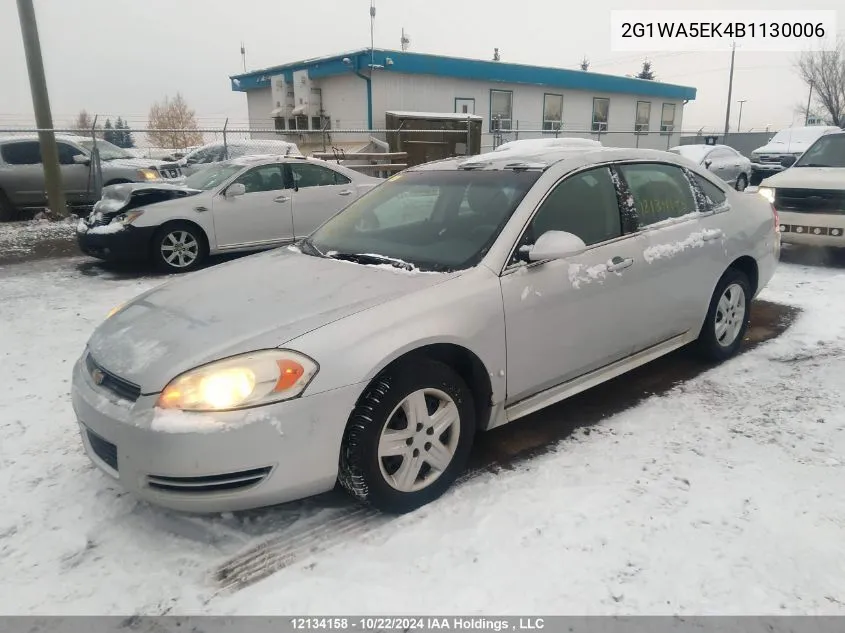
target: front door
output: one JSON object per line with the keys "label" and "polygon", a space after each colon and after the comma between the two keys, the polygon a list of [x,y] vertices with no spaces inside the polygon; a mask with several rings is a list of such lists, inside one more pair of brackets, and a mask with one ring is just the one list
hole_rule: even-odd
{"label": "front door", "polygon": [[57,145],[62,182],[68,204],[90,204],[97,201],[89,193],[93,194],[93,178],[90,173],[90,165],[78,164],[73,160],[76,155],[87,156],[82,150],[68,143],[59,141]]}
{"label": "front door", "polygon": [[293,240],[292,191],[285,188],[282,166],[279,162],[252,168],[239,176],[232,184],[239,183],[244,185],[246,192],[241,196],[227,197],[224,193],[214,198],[213,207],[214,230],[218,247],[222,249],[232,248],[268,246]]}
{"label": "front door", "polygon": [[2,169],[7,173],[6,180],[14,184],[6,192],[13,204],[24,207],[33,207],[46,205],[47,201],[44,175],[39,141],[14,141],[0,145],[0,153],[3,159]]}
{"label": "front door", "polygon": [[294,233],[298,239],[308,236],[317,228],[352,201],[356,196],[356,189],[349,178],[333,169],[313,163],[291,161],[286,163],[293,185],[293,219]]}
{"label": "front door", "polygon": [[547,230],[567,231],[580,237],[588,247],[583,253],[564,259],[524,265],[513,259],[501,279],[506,325],[507,369],[507,398],[511,403],[629,356],[648,333],[644,289],[647,272],[642,256],[647,241],[620,212],[616,190],[608,168],[602,167],[579,172],[559,182],[538,209],[519,244],[531,244]]}

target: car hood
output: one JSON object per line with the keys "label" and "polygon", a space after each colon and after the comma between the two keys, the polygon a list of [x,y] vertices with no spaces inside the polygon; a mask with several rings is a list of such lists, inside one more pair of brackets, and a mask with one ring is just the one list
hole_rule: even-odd
{"label": "car hood", "polygon": [[763,187],[818,189],[832,189],[845,190],[845,168],[793,167],[763,180],[759,185]]}
{"label": "car hood", "polygon": [[95,361],[108,371],[141,387],[142,394],[156,393],[178,374],[203,364],[240,353],[276,347],[317,328],[390,300],[445,281],[461,273],[416,273],[390,268],[363,265],[331,259],[308,256],[285,247],[180,277],[140,295],[99,326],[89,340],[88,347]]}
{"label": "car hood", "polygon": [[113,167],[141,169],[158,168],[165,165],[176,166],[175,161],[165,161],[156,159],[138,158],[119,158],[117,159],[101,161],[103,168]]}
{"label": "car hood", "polygon": [[815,140],[809,141],[802,141],[778,142],[770,143],[756,149],[752,152],[753,155],[764,154],[786,154],[803,153]]}
{"label": "car hood", "polygon": [[109,216],[135,208],[165,201],[183,198],[203,193],[204,191],[166,183],[123,183],[104,187],[102,197],[95,205],[92,212],[104,216]]}

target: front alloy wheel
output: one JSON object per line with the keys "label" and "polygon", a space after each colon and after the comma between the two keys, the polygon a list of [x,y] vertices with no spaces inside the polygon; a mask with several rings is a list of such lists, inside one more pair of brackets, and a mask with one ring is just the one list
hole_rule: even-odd
{"label": "front alloy wheel", "polygon": [[398,513],[411,511],[437,498],[447,490],[464,468],[473,442],[475,429],[475,409],[472,394],[461,377],[448,365],[422,357],[415,357],[391,366],[374,379],[360,398],[349,420],[344,434],[339,467],[339,483],[353,496],[380,510]]}
{"label": "front alloy wheel", "polygon": [[167,272],[186,272],[199,266],[205,256],[205,244],[197,229],[187,225],[174,225],[162,229],[158,231],[153,241],[153,256],[159,268]]}
{"label": "front alloy wheel", "polygon": [[712,296],[706,317],[697,341],[699,350],[706,359],[716,361],[723,361],[737,354],[749,323],[749,306],[752,296],[751,288],[747,275],[736,268],[729,268],[721,278]]}

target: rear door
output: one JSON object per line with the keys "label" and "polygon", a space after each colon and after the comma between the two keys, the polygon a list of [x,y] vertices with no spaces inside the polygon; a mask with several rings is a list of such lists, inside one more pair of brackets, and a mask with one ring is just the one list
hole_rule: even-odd
{"label": "rear door", "polygon": [[213,213],[215,236],[218,247],[223,249],[267,246],[293,240],[292,198],[290,190],[286,189],[281,163],[275,163],[254,167],[241,174],[232,184],[239,183],[244,185],[246,193],[240,196],[226,197],[224,193],[215,197],[213,204]]}
{"label": "rear door", "polygon": [[652,325],[646,345],[652,345],[686,333],[700,324],[717,281],[724,269],[724,233],[721,216],[713,221],[703,221],[717,213],[698,198],[686,170],[673,164],[639,162],[619,165],[620,176],[629,188],[639,220],[641,234],[647,239],[647,246],[642,255],[648,274],[647,296],[653,303],[650,315]]}
{"label": "rear door", "polygon": [[1,168],[4,172],[3,182],[8,183],[5,192],[13,204],[26,207],[33,206],[42,206],[47,204],[43,168],[39,143],[35,141],[12,141],[0,144],[0,156],[4,160]]}
{"label": "rear door", "polygon": [[304,161],[290,161],[285,164],[293,189],[293,225],[296,238],[306,237],[327,220],[356,198],[359,193],[349,177],[326,166]]}

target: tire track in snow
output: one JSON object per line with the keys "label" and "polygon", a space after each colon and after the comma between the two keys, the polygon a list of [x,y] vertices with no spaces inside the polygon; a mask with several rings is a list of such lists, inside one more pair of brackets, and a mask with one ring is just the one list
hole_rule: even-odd
{"label": "tire track in snow", "polygon": [[[497,474],[551,451],[580,427],[586,435],[591,432],[613,434],[613,430],[596,428],[591,431],[590,426],[604,418],[634,406],[651,395],[663,392],[696,376],[710,367],[677,352],[630,373],[529,417],[515,425],[509,425],[479,436],[469,467],[456,481],[453,490],[484,474]],[[314,525],[316,512],[279,533],[235,555],[216,568],[212,575],[218,589],[215,594],[240,590],[285,568],[366,536],[398,519],[345,499],[340,507],[332,509],[329,517]],[[742,353],[746,353],[758,345],[783,333],[797,316],[799,310],[763,301],[754,301],[755,309]],[[571,419],[573,423],[560,423]]]}

